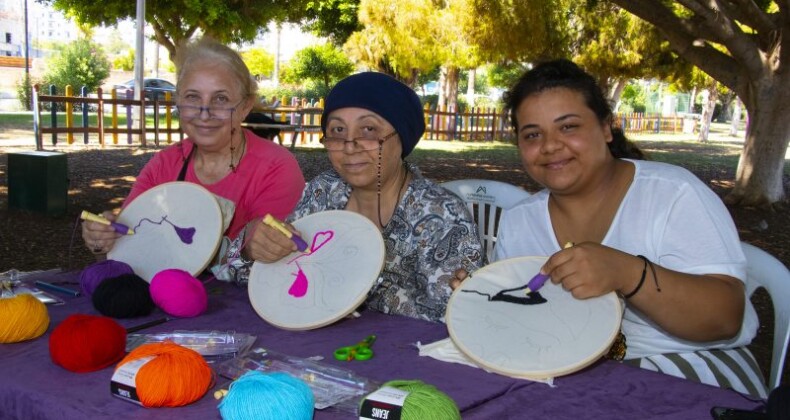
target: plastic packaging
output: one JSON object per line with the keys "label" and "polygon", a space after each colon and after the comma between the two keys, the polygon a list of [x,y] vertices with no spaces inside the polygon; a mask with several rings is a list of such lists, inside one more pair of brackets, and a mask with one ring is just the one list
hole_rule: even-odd
{"label": "plastic packaging", "polygon": [[210,363],[229,359],[246,354],[255,342],[256,336],[232,331],[187,331],[179,330],[175,332],[147,334],[131,334],[127,335],[126,351],[128,352],[143,344],[164,342],[169,340],[184,347],[192,349],[200,354]]}
{"label": "plastic packaging", "polygon": [[245,356],[226,361],[217,366],[217,372],[223,377],[234,380],[250,370],[256,370],[264,372],[285,372],[297,378],[304,380],[313,392],[315,399],[315,408],[320,410],[327,408],[356,415],[359,403],[363,397],[379,388],[380,384],[364,378],[349,370],[328,365],[313,360],[286,355],[263,348],[255,348]]}

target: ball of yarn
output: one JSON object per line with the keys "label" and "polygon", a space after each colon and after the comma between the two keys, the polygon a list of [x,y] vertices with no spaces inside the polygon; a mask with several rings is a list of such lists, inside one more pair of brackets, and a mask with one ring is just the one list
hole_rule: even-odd
{"label": "ball of yarn", "polygon": [[30,294],[21,294],[14,297],[0,299],[0,343],[13,343],[30,340],[39,337],[47,330],[50,320],[46,305]]}
{"label": "ball of yarn", "polygon": [[125,274],[114,278],[107,279],[99,284],[93,292],[92,301],[94,306],[101,314],[115,318],[129,318],[143,316],[150,314],[155,306],[149,290],[149,284],[136,274]]}
{"label": "ball of yarn", "polygon": [[221,417],[225,420],[242,420],[246,419],[269,420],[309,420],[313,418],[314,406],[314,395],[306,383],[286,373],[278,372],[267,374],[253,370],[246,373],[232,383],[228,392],[218,406]]}
{"label": "ball of yarn", "polygon": [[410,393],[405,399],[401,415],[401,420],[419,420],[423,419],[442,420],[460,420],[461,416],[458,407],[452,399],[432,385],[416,380],[396,380],[385,383],[383,386],[393,387]]}
{"label": "ball of yarn", "polygon": [[80,274],[80,283],[81,289],[84,294],[89,296],[93,294],[95,289],[105,280],[121,276],[127,274],[134,274],[133,268],[124,262],[110,259],[97,262],[86,267]]}
{"label": "ball of yarn", "polygon": [[189,404],[201,398],[213,383],[212,371],[201,355],[195,351],[168,341],[160,343],[152,343],[141,345],[128,354],[117,366],[116,370],[127,363],[146,357],[153,358],[140,367],[135,378],[135,385],[138,398],[142,405],[146,407],[177,407]]}
{"label": "ball of yarn", "polygon": [[151,296],[155,304],[168,314],[178,317],[193,317],[202,314],[207,309],[208,299],[206,291],[202,283],[186,271],[178,269],[167,269],[159,272],[153,276],[150,286]]}
{"label": "ball of yarn", "polygon": [[51,333],[49,341],[50,356],[54,363],[70,371],[77,372],[89,372],[102,369],[115,363],[125,355],[126,337],[126,330],[113,319],[101,316],[81,314],[73,314],[60,323]]}

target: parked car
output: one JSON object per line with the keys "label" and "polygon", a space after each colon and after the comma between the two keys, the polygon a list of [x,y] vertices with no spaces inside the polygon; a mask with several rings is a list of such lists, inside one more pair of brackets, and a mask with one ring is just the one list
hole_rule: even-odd
{"label": "parked car", "polygon": [[[172,83],[166,80],[157,78],[144,78],[144,85],[145,99],[151,101],[155,99],[161,100],[165,100],[165,93],[170,91],[173,96],[175,94],[176,86]],[[115,85],[119,96],[124,95],[126,90],[134,91],[134,78],[124,83]]]}

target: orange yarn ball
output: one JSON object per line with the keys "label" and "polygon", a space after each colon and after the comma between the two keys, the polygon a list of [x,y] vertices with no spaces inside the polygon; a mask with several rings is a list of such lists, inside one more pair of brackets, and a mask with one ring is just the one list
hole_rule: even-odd
{"label": "orange yarn ball", "polygon": [[199,399],[206,393],[213,382],[212,371],[201,355],[195,351],[168,341],[160,343],[151,343],[142,345],[131,352],[117,364],[116,370],[127,363],[141,358],[152,357],[152,359],[141,366],[137,372],[135,380],[136,392],[140,402],[146,407],[177,407],[189,404]]}
{"label": "orange yarn ball", "polygon": [[45,304],[30,294],[21,294],[14,297],[8,298],[0,298],[0,343],[13,343],[30,340],[38,337],[45,333],[49,325],[50,321],[48,311]]}
{"label": "orange yarn ball", "polygon": [[122,358],[125,354],[126,338],[126,331],[121,325],[111,318],[102,316],[79,314],[72,314],[59,324],[51,333],[49,343],[50,355],[54,363],[70,371],[79,373],[99,370],[112,365]]}

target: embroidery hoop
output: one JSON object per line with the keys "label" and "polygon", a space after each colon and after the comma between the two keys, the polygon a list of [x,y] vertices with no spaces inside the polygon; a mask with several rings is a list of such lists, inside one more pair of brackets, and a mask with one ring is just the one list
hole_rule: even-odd
{"label": "embroidery hoop", "polygon": [[[379,229],[369,220],[360,214],[343,210],[330,210],[306,216],[292,223],[312,249],[319,232],[332,231],[334,236],[312,254],[302,257],[302,252],[295,252],[274,263],[255,262],[249,275],[248,292],[251,304],[260,317],[274,326],[289,330],[307,330],[329,325],[353,312],[367,297],[368,292],[377,280],[383,267],[385,255],[385,246]],[[305,274],[308,284],[305,295],[297,297],[288,293],[294,282],[299,269]]]}
{"label": "embroidery hoop", "polygon": [[[462,352],[482,367],[500,374],[513,377],[539,380],[570,374],[590,365],[606,353],[619,332],[623,309],[620,301],[614,292],[591,299],[579,300],[560,287],[549,281],[538,291],[548,302],[543,304],[525,305],[489,300],[483,295],[463,291],[474,290],[493,295],[502,290],[523,286],[537,273],[547,257],[519,257],[496,262],[480,269],[455,290],[448,303],[446,322],[451,339]],[[513,292],[525,296],[524,291]]]}
{"label": "embroidery hoop", "polygon": [[[117,221],[133,228],[139,224],[134,235],[125,235],[117,240],[107,258],[128,263],[137,275],[149,282],[156,273],[165,269],[181,269],[195,276],[202,272],[208,265],[217,251],[222,237],[223,219],[217,199],[206,188],[193,183],[176,181],[162,184],[148,190],[137,197],[122,210]],[[196,228],[190,244],[184,244],[172,225],[185,228]],[[146,219],[159,223],[164,215],[168,218],[159,225],[142,220]]]}

